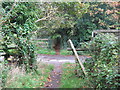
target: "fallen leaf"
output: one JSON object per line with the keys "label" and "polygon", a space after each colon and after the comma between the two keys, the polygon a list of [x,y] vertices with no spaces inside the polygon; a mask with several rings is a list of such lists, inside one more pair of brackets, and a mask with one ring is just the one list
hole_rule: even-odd
{"label": "fallen leaf", "polygon": [[40,80],[43,80],[45,78],[42,76],[41,75]]}
{"label": "fallen leaf", "polygon": [[56,82],[59,83],[59,81]]}
{"label": "fallen leaf", "polygon": [[51,85],[45,85],[45,87],[49,87]]}
{"label": "fallen leaf", "polygon": [[49,76],[47,79],[48,82],[51,82],[51,78]]}

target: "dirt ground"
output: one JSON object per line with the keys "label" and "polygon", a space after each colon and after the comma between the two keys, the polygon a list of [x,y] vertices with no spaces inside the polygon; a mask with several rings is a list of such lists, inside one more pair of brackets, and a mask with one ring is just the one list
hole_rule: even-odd
{"label": "dirt ground", "polygon": [[[49,78],[48,76],[48,82],[46,82],[45,87],[46,88],[58,88],[60,85],[60,81],[62,73],[62,64],[69,62],[70,63],[75,63],[75,56],[73,55],[65,55],[67,56],[61,55],[48,55],[40,54],[37,56],[37,60],[39,63],[39,61],[50,64],[54,65],[54,69],[51,73]],[[89,56],[80,55],[79,57],[82,62],[85,62],[85,59],[88,58],[92,58]]]}

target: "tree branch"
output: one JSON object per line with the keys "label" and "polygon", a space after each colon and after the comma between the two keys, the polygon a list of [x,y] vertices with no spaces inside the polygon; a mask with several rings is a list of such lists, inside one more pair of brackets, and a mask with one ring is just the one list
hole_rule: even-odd
{"label": "tree branch", "polygon": [[[47,14],[46,17],[44,17],[35,21],[36,24],[37,22],[47,20],[49,17],[50,19],[55,15],[55,14],[57,10],[57,8],[50,7],[46,10],[45,14]],[[51,18],[50,18],[50,17],[51,17]]]}
{"label": "tree branch", "polygon": [[45,17],[37,20],[34,22],[36,23],[40,21],[47,20],[50,16],[49,17]]}

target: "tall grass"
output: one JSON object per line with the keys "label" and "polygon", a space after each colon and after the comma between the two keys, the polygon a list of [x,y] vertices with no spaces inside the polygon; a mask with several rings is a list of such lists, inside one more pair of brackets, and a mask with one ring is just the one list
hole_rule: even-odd
{"label": "tall grass", "polygon": [[51,65],[46,64],[39,62],[41,63],[37,63],[38,69],[37,67],[37,72],[39,73],[35,73],[34,71],[30,73],[26,73],[24,67],[19,68],[21,67],[19,67],[11,66],[11,67],[10,71],[9,69],[6,77],[5,85],[4,83],[4,88],[40,88],[44,87],[45,82],[47,82],[47,78],[49,75],[51,71],[54,67]]}

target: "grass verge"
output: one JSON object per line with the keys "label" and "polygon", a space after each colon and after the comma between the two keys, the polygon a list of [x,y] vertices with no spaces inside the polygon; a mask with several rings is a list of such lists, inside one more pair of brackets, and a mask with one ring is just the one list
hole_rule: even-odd
{"label": "grass verge", "polygon": [[55,55],[55,51],[51,49],[43,48],[37,48],[36,53],[39,54],[44,54]]}
{"label": "grass verge", "polygon": [[37,72],[38,70],[38,74],[34,73],[36,72],[26,73],[23,67],[22,69],[21,69],[17,67],[18,68],[12,67],[13,68],[9,70],[7,74],[6,81],[4,87],[5,88],[43,88],[45,84],[46,81],[47,83],[47,76],[48,78],[51,71],[52,71],[54,67],[51,65],[46,64],[42,63],[38,63],[37,65],[38,67]]}
{"label": "grass verge", "polygon": [[[36,53],[39,54],[44,54],[55,55],[56,54],[54,50],[53,49],[41,48],[37,48]],[[60,51],[60,55],[72,55],[72,51],[68,51],[65,49],[64,49]]]}
{"label": "grass verge", "polygon": [[63,69],[62,73],[63,71],[62,75],[60,88],[90,88],[90,87],[89,83],[87,79],[79,78],[75,75],[75,64],[68,63],[64,63],[66,64],[63,64]]}

